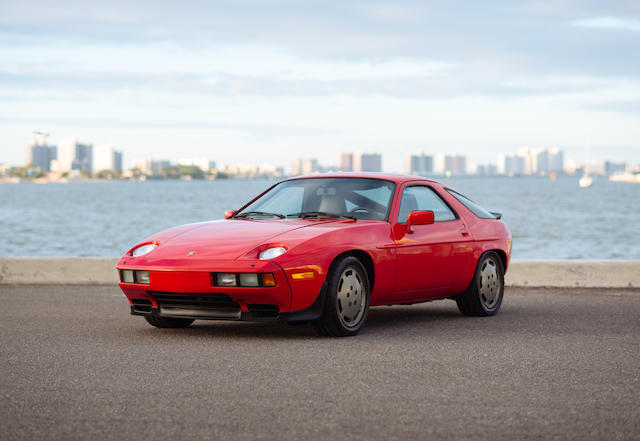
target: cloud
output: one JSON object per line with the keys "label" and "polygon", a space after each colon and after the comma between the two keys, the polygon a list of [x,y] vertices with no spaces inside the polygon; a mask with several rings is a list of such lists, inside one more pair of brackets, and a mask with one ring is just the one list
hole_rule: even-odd
{"label": "cloud", "polygon": [[636,100],[631,100],[609,103],[600,104],[599,108],[603,110],[619,113],[628,113],[638,115],[640,115],[640,99]]}
{"label": "cloud", "polygon": [[46,116],[17,117],[0,115],[0,125],[21,124],[29,124],[36,120],[46,125],[67,126],[81,125],[87,127],[106,129],[152,130],[184,130],[188,131],[199,130],[222,130],[243,133],[258,137],[265,137],[286,135],[291,136],[309,136],[338,135],[344,132],[344,129],[326,128],[316,128],[297,125],[248,123],[234,123],[191,119],[187,121],[180,121],[172,118],[162,121],[150,121],[142,119],[134,120],[126,120],[110,117],[103,118],[82,116],[70,117]]}
{"label": "cloud", "polygon": [[640,32],[640,19],[612,17],[594,17],[594,18],[575,20],[571,23],[575,26],[599,29],[603,29],[627,31],[633,31]]}
{"label": "cloud", "polygon": [[[229,146],[243,145],[244,137],[293,138],[291,148],[313,141],[319,150],[331,145],[354,149],[360,146],[409,145],[469,145],[521,142],[535,125],[545,137],[570,140],[586,127],[602,126],[603,138],[619,132],[630,144],[638,138],[637,104],[640,97],[640,58],[632,56],[637,52],[640,23],[640,3],[566,0],[440,2],[413,0],[298,1],[294,0],[141,1],[114,0],[108,4],[77,0],[0,2],[0,123],[12,130],[0,130],[0,144],[9,145],[6,139],[16,132],[17,146],[23,142],[24,128],[34,119],[50,130],[83,131],[90,140],[94,130],[102,130],[108,143],[112,131],[122,129],[121,143],[127,143],[128,132],[139,146],[150,148],[163,137],[167,126],[180,135],[212,131],[211,140],[229,132]],[[136,127],[146,128],[151,135],[136,137]],[[451,141],[451,133],[468,135]],[[459,129],[472,125],[478,133]],[[513,127],[508,136],[496,135]]]}

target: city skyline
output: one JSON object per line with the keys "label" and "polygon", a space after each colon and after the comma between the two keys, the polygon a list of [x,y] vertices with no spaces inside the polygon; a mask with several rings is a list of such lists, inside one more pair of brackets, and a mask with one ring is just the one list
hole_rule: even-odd
{"label": "city skyline", "polygon": [[[417,149],[409,150],[400,157],[398,152],[394,155],[393,162],[402,165],[392,169],[385,167],[384,154],[354,150],[350,152],[339,152],[336,158],[326,160],[320,159],[330,157],[315,151],[303,157],[297,157],[284,164],[252,162],[246,158],[234,163],[227,163],[203,156],[186,158],[186,153],[169,157],[152,156],[147,154],[134,157],[130,154],[124,155],[122,150],[116,150],[112,143],[102,144],[82,141],[75,136],[61,140],[59,144],[49,141],[50,134],[40,131],[33,131],[34,138],[26,144],[26,161],[9,162],[0,157],[0,164],[7,164],[11,166],[22,166],[31,164],[49,172],[49,167],[40,165],[48,159],[53,165],[52,171],[59,169],[57,151],[60,144],[67,151],[73,145],[86,150],[87,146],[91,146],[101,152],[107,149],[112,157],[111,162],[119,164],[116,170],[126,170],[136,168],[140,161],[156,160],[178,165],[199,165],[209,160],[213,165],[200,166],[201,170],[216,169],[215,164],[227,167],[251,167],[272,166],[283,167],[293,171],[297,169],[293,162],[305,159],[313,159],[317,163],[312,167],[308,166],[304,169],[315,170],[326,168],[340,170],[354,170],[354,156],[372,154],[379,156],[380,164],[370,169],[394,173],[406,172],[411,168],[407,166],[407,157],[419,154],[430,156],[432,161],[447,155],[456,156],[458,152],[446,152],[434,149]],[[591,148],[579,149],[567,149],[556,147],[540,147],[522,146],[508,148],[504,151],[492,150],[482,155],[463,155],[465,163],[463,169],[474,170],[478,168],[495,167],[500,168],[505,155],[515,155],[526,150],[562,150],[564,164],[581,165],[588,161],[603,164],[607,162],[624,162],[631,166],[640,165],[640,157],[637,162],[622,155],[611,155],[609,150],[604,153],[593,152]],[[80,170],[89,170],[88,163],[93,164],[94,160],[89,156],[84,167],[75,167]],[[430,168],[443,168],[443,165],[432,164]],[[567,155],[567,150],[575,152],[575,156]],[[38,150],[30,151],[31,146],[35,146]],[[348,166],[343,166],[348,157]],[[53,149],[53,153],[45,148]],[[34,163],[34,157],[39,159]],[[68,166],[62,169],[72,169]],[[189,151],[184,148],[181,152]]]}
{"label": "city skyline", "polygon": [[[36,131],[33,140],[26,145],[25,173],[56,180],[62,178],[98,175],[129,179],[144,176],[173,178],[186,174],[191,178],[215,178],[220,174],[225,177],[276,177],[336,171],[349,172],[382,172],[383,155],[376,152],[339,152],[336,163],[322,162],[312,156],[293,159],[288,169],[281,165],[269,164],[252,165],[242,164],[218,164],[214,159],[202,157],[183,158],[173,161],[156,157],[133,158],[129,167],[123,167],[123,152],[110,144],[104,145],[83,144],[76,138],[67,139],[56,145],[47,142],[48,133]],[[467,155],[436,152],[406,154],[404,160],[404,173],[421,176],[457,176],[472,175],[485,176],[500,175],[515,176],[571,174],[576,172],[609,175],[633,169],[633,163],[608,159],[604,161],[592,160],[588,151],[586,160],[580,163],[570,160],[565,162],[565,151],[556,147],[523,147],[514,152],[501,152],[494,161],[474,164],[469,162]]]}
{"label": "city skyline", "polygon": [[[519,149],[534,148],[559,148],[565,152],[565,161],[579,164],[585,162],[589,156],[592,161],[603,162],[607,161],[626,162],[632,165],[640,164],[640,148],[624,148],[620,149],[610,148],[594,148],[587,145],[578,147],[538,146],[530,144],[525,144],[514,146],[507,146],[503,149],[495,145],[480,152],[463,153],[468,149],[451,149],[447,151],[443,149],[423,147],[395,149],[393,154],[385,154],[382,150],[382,171],[394,173],[403,172],[406,168],[405,164],[406,156],[422,152],[435,155],[464,153],[467,158],[469,166],[483,166],[488,164],[497,165],[497,157],[501,154]],[[225,157],[226,148],[204,149],[174,148],[173,154],[159,155],[134,147],[132,151],[140,153],[132,155],[128,149],[122,160],[122,169],[131,169],[136,159],[160,158],[178,164],[186,157],[196,158]],[[24,158],[24,142],[14,149],[4,149],[0,148],[0,162],[15,166],[25,165]],[[305,153],[300,153],[300,157],[313,157],[324,165],[339,165],[340,159],[335,159],[344,151],[339,151],[335,154],[326,152],[327,148],[316,151],[310,150]],[[279,163],[272,161],[262,162],[258,160],[248,158],[242,153],[237,156],[238,161],[225,161],[218,159],[214,159],[217,163],[228,165],[238,164],[259,166],[266,164],[275,164],[289,166],[292,160],[301,159],[297,157]],[[47,145],[56,145],[74,140],[82,144],[89,144],[100,147],[113,146],[112,142],[107,141],[103,142],[86,141],[77,136],[60,137],[57,144],[54,136],[48,135]],[[364,148],[349,148],[350,152],[362,152],[372,150]],[[37,130],[29,133],[39,133]],[[12,154],[5,154],[10,150]]]}
{"label": "city skyline", "polygon": [[22,160],[25,135],[36,129],[51,132],[53,143],[72,136],[99,144],[111,144],[128,153],[128,159],[151,156],[177,160],[181,157],[214,157],[223,164],[246,162],[288,164],[297,157],[316,157],[323,162],[332,162],[341,151],[376,151],[384,155],[383,171],[401,171],[406,153],[433,150],[466,154],[471,162],[486,163],[499,153],[524,146],[558,147],[578,161],[590,145],[592,158],[640,162],[640,60],[634,55],[640,42],[640,3],[530,2],[498,1],[430,4],[410,1],[338,2],[301,4],[260,2],[194,4],[163,2],[112,5],[71,1],[54,3],[27,0],[0,4],[0,23],[2,27],[0,74],[0,161],[17,164]]}

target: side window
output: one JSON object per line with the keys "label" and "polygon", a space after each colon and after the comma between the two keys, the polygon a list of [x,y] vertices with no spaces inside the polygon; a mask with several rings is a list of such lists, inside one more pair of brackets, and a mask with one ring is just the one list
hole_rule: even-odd
{"label": "side window", "polygon": [[402,195],[398,218],[398,223],[406,223],[409,213],[413,211],[434,211],[435,222],[451,221],[456,219],[457,217],[438,195],[430,188],[424,186],[411,186],[404,189]]}
{"label": "side window", "polygon": [[496,219],[496,216],[492,214],[485,209],[461,194],[454,191],[450,189],[447,189],[448,192],[467,208],[479,218],[488,219]]}

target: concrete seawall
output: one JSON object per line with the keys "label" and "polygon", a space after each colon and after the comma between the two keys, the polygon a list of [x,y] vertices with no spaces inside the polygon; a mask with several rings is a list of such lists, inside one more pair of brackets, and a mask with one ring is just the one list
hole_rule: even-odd
{"label": "concrete seawall", "polygon": [[[507,286],[532,287],[540,287],[639,288],[640,284],[640,261],[538,260],[513,260],[506,276]],[[119,259],[101,258],[7,258],[0,258],[0,284],[117,284],[117,274],[114,267]]]}

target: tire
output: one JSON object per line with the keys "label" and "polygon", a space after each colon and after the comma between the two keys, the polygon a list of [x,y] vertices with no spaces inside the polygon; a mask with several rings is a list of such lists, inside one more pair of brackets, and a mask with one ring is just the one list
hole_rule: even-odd
{"label": "tire", "polygon": [[162,328],[185,328],[189,326],[193,323],[194,319],[180,318],[163,317],[155,315],[145,315],[144,317],[148,323],[155,327]]}
{"label": "tire", "polygon": [[327,277],[327,288],[322,317],[313,323],[321,335],[336,337],[352,336],[357,334],[363,326],[368,316],[370,297],[370,286],[367,271],[359,260],[352,256],[346,256],[333,264]]}
{"label": "tire", "polygon": [[501,258],[494,252],[487,252],[481,256],[478,262],[474,277],[466,291],[455,298],[458,307],[461,313],[467,316],[491,316],[496,314],[499,310],[502,303],[504,292],[504,269]]}

